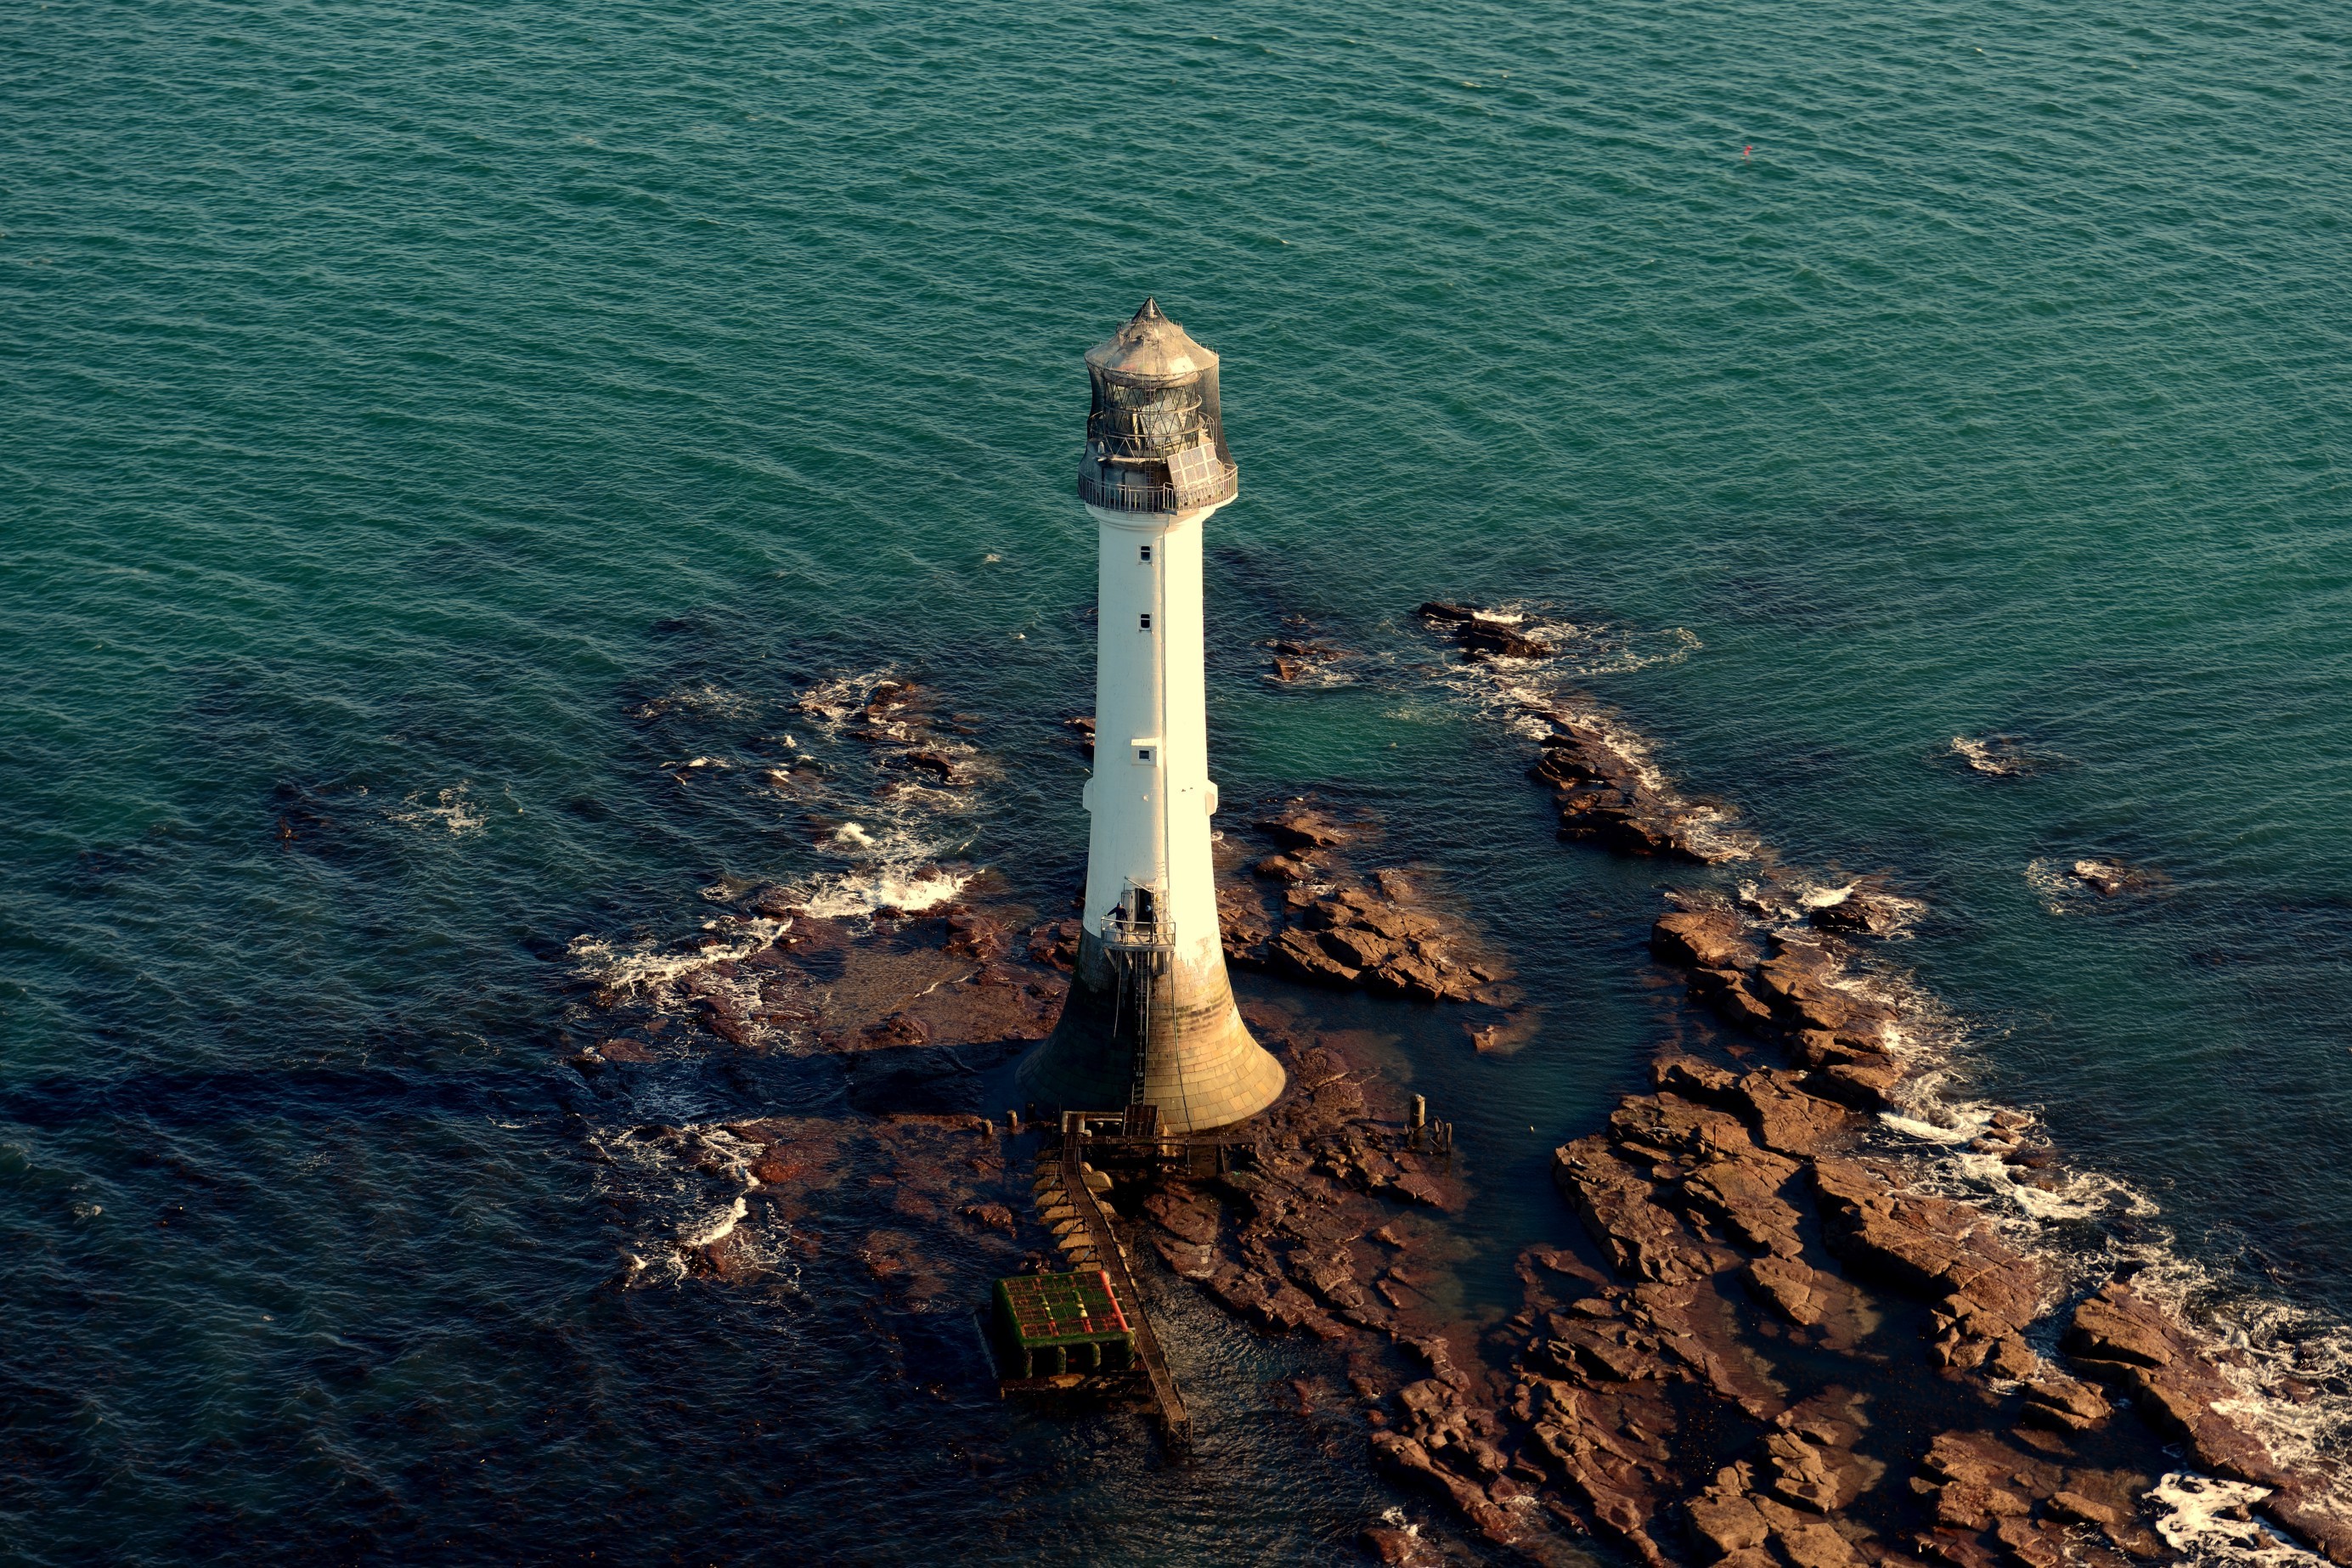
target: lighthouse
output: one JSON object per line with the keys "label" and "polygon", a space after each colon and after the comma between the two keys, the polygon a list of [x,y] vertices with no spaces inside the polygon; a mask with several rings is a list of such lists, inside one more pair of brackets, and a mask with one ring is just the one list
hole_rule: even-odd
{"label": "lighthouse", "polygon": [[1160,1130],[1178,1134],[1237,1123],[1268,1107],[1284,1089],[1284,1069],[1250,1035],[1236,1008],[1223,961],[1210,845],[1218,795],[1207,768],[1202,625],[1202,531],[1208,519],[1238,494],[1238,470],[1225,442],[1218,399],[1218,360],[1149,300],[1124,327],[1085,356],[1093,392],[1077,492],[1097,528],[1099,584],[1095,768],[1082,796],[1090,818],[1088,870],[1076,973],[1059,1023],[1020,1075],[1038,1101],[1080,1111],[1152,1106]]}

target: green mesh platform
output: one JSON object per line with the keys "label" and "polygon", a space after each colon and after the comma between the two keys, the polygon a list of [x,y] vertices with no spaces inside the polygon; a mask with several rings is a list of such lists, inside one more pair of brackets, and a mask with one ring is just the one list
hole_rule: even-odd
{"label": "green mesh platform", "polygon": [[996,1281],[993,1291],[994,1324],[1008,1379],[1022,1379],[1085,1373],[1125,1371],[1132,1364],[1133,1334],[1115,1299],[1104,1270],[1092,1269],[1061,1273],[1006,1277]]}

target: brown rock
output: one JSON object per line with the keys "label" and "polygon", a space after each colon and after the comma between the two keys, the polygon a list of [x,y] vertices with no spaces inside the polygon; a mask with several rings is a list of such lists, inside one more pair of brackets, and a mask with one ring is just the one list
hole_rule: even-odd
{"label": "brown rock", "polygon": [[2026,1404],[2021,1418],[2029,1423],[2068,1430],[2085,1430],[2104,1421],[2110,1413],[2108,1402],[2091,1386],[2075,1379],[2053,1375],[2035,1380],[2025,1386]]}
{"label": "brown rock", "polygon": [[2168,1366],[2178,1358],[2173,1341],[2176,1331],[2159,1312],[2119,1282],[2113,1282],[2078,1305],[2063,1342],[2065,1349],[2081,1355],[2153,1367]]}
{"label": "brown rock", "polygon": [[1773,1540],[1794,1568],[1863,1568],[1863,1560],[1848,1541],[1826,1521],[1805,1521],[1775,1530]]}
{"label": "brown rock", "polygon": [[1302,857],[1277,853],[1259,860],[1253,868],[1255,875],[1265,879],[1288,884],[1308,881],[1317,874],[1318,868]]}
{"label": "brown rock", "polygon": [[1015,1230],[1015,1218],[1009,1207],[1001,1203],[964,1205],[958,1212],[964,1217],[983,1227],[1011,1234]]}
{"label": "brown rock", "polygon": [[1941,1527],[1915,1538],[1916,1545],[1924,1556],[1954,1568],[1993,1568],[2000,1560],[1983,1544],[1975,1532],[1964,1532],[1953,1527]]}
{"label": "brown rock", "polygon": [[1653,1066],[1653,1085],[1659,1091],[1678,1095],[1686,1100],[1720,1105],[1734,1094],[1738,1077],[1727,1069],[1691,1058],[1670,1057],[1658,1059]]}
{"label": "brown rock", "polygon": [[1266,946],[1266,965],[1273,972],[1312,983],[1345,986],[1356,984],[1361,970],[1339,962],[1315,933],[1294,929],[1284,931]]}
{"label": "brown rock", "polygon": [[1481,1533],[1499,1542],[1507,1542],[1516,1534],[1508,1514],[1487,1499],[1482,1488],[1434,1463],[1423,1444],[1393,1432],[1381,1432],[1373,1435],[1371,1445],[1376,1463],[1401,1479],[1418,1484],[1447,1499]]}
{"label": "brown rock", "polygon": [[1148,1234],[1150,1240],[1172,1271],[1184,1278],[1201,1280],[1213,1280],[1220,1271],[1220,1261],[1213,1247],[1182,1240],[1165,1232],[1155,1229]]}
{"label": "brown rock", "polygon": [[861,1040],[869,1048],[926,1045],[929,1040],[929,1028],[919,1018],[899,1011],[861,1030]]}
{"label": "brown rock", "polygon": [[2024,1568],[2059,1568],[2064,1558],[2063,1534],[2053,1527],[2037,1525],[2025,1518],[2002,1518],[1994,1524],[1994,1533],[2014,1561]]}
{"label": "brown rock", "polygon": [[1714,1484],[1687,1503],[1686,1510],[1694,1542],[1721,1556],[1764,1546],[1770,1528],[1748,1492],[1748,1477],[1745,1466],[1728,1466],[1720,1470]]}
{"label": "brown rock", "polygon": [[1822,1094],[1846,1106],[1867,1112],[1886,1108],[1893,1104],[1893,1091],[1906,1075],[1901,1068],[1891,1062],[1877,1064],[1846,1062],[1826,1066],[1817,1076],[1814,1085]]}
{"label": "brown rock", "polygon": [[1836,902],[1814,907],[1809,917],[1814,925],[1841,934],[1884,937],[1901,931],[1917,907],[1880,889],[1856,887]]}
{"label": "brown rock", "polygon": [[956,759],[942,752],[930,749],[919,749],[890,758],[890,765],[908,770],[927,773],[951,786],[961,786],[969,783],[968,774]]}
{"label": "brown rock", "polygon": [[[2202,1468],[2229,1478],[2285,1490],[2286,1499],[2265,1500],[2293,1508],[2297,1478],[2279,1466],[2262,1439],[2220,1408],[2233,1396],[2231,1384],[2204,1359],[2187,1332],[2121,1281],[2105,1287],[2079,1306],[2064,1342],[2077,1369],[2129,1395],[2141,1417],[2158,1433],[2186,1443]],[[2352,1529],[2340,1537],[2348,1556],[2352,1554]]]}
{"label": "brown rock", "polygon": [[1671,1095],[1627,1096],[1610,1117],[1610,1135],[1622,1142],[1632,1142],[1696,1157],[1729,1152],[1745,1152],[1754,1148],[1747,1129],[1736,1116]]}
{"label": "brown rock", "polygon": [[[1921,1463],[1927,1476],[1948,1486],[2007,1492],[2018,1489],[2036,1492],[2053,1489],[2059,1474],[2055,1468],[2032,1459],[2010,1447],[1990,1433],[1980,1431],[1956,1431],[1938,1434],[1930,1443]],[[1998,1508],[1988,1505],[1987,1518]]]}
{"label": "brown rock", "polygon": [[1792,1258],[1799,1250],[1797,1210],[1779,1195],[1782,1186],[1799,1170],[1798,1163],[1761,1150],[1734,1150],[1708,1159],[1684,1182],[1681,1191],[1686,1203],[1700,1213],[1716,1218],[1734,1239],[1749,1247]]}
{"label": "brown rock", "polygon": [[978,959],[984,963],[992,962],[1003,954],[1006,945],[1005,932],[996,921],[969,911],[955,911],[945,919],[950,932],[944,945],[946,951]]}
{"label": "brown rock", "polygon": [[2020,1335],[2003,1332],[1991,1342],[1991,1347],[1981,1364],[1984,1371],[1994,1377],[2012,1381],[2022,1380],[2039,1368],[2039,1360]]}
{"label": "brown rock", "polygon": [[1899,1192],[1864,1162],[1821,1157],[1811,1167],[1831,1248],[1862,1269],[1901,1289],[1930,1299],[1968,1296],[1971,1310],[2015,1329],[2032,1321],[2038,1304],[2038,1268],[2002,1245],[1979,1210],[1951,1201]]}
{"label": "brown rock", "polygon": [[1068,920],[1040,926],[1029,934],[1028,953],[1034,962],[1049,964],[1066,972],[1074,970],[1083,932],[1082,923],[1076,920]]}
{"label": "brown rock", "polygon": [[1208,1205],[1187,1202],[1165,1193],[1154,1192],[1143,1199],[1144,1211],[1155,1222],[1181,1239],[1194,1244],[1207,1244],[1214,1241],[1220,1228],[1216,1211]]}
{"label": "brown rock", "polygon": [[1843,1510],[1859,1495],[1871,1477],[1852,1454],[1819,1446],[1792,1432],[1775,1432],[1764,1438],[1765,1450],[1771,1468],[1773,1490],[1781,1498],[1819,1513],[1829,1514]]}
{"label": "brown rock", "polygon": [[1367,989],[1427,1002],[1467,1000],[1473,993],[1467,977],[1457,971],[1450,971],[1423,957],[1407,956],[1392,959],[1373,969],[1367,969],[1362,978]]}
{"label": "brown rock", "polygon": [[1258,820],[1255,826],[1287,849],[1328,847],[1349,841],[1354,834],[1322,813],[1303,805],[1297,805]]}
{"label": "brown rock", "polygon": [[1889,1059],[1882,1042],[1874,1035],[1807,1028],[1793,1032],[1790,1040],[1790,1056],[1801,1066],[1819,1069],[1843,1064],[1888,1065]]}
{"label": "brown rock", "polygon": [[1341,965],[1360,971],[1392,963],[1406,956],[1403,945],[1396,940],[1370,930],[1352,928],[1336,928],[1319,931],[1316,937],[1328,954]]}
{"label": "brown rock", "polygon": [[[2290,1533],[2316,1549],[2339,1568],[2352,1563],[2352,1521],[2347,1521],[2322,1483],[2307,1483],[2301,1478],[2288,1478],[2285,1484],[2258,1505],[2265,1515]],[[2127,1524],[2110,1531],[2111,1538],[2134,1528]],[[2127,1539],[2117,1542],[2127,1550],[2137,1550]]]}
{"label": "brown rock", "polygon": [[1313,930],[1354,927],[1379,933],[1401,942],[1436,936],[1444,930],[1444,921],[1427,910],[1402,907],[1369,889],[1350,887],[1316,900],[1302,913],[1299,923]]}
{"label": "brown rock", "polygon": [[1826,1321],[1829,1303],[1826,1279],[1809,1266],[1793,1258],[1768,1257],[1752,1260],[1743,1273],[1752,1290],[1782,1316],[1800,1326],[1814,1327]]}
{"label": "brown rock", "polygon": [[1777,1019],[1770,1006],[1756,994],[1745,974],[1733,969],[1700,969],[1690,972],[1688,982],[1689,994],[1730,1026],[1748,1033],[1762,1034],[1776,1028]]}
{"label": "brown rock", "polygon": [[1528,659],[1550,658],[1554,650],[1549,645],[1518,631],[1512,623],[1475,615],[1469,621],[1456,625],[1455,640],[1465,652],[1475,657],[1486,656]]}
{"label": "brown rock", "polygon": [[1605,1138],[1596,1135],[1559,1147],[1554,1156],[1554,1180],[1575,1207],[1590,1234],[1621,1271],[1648,1279],[1669,1282],[1696,1280],[1717,1270],[1717,1258],[1665,1209],[1651,1201],[1654,1185],[1612,1149]]}
{"label": "brown rock", "polygon": [[2032,1511],[2029,1500],[2004,1488],[1978,1481],[1948,1481],[1937,1489],[1936,1518],[1939,1524],[1970,1531],[1982,1530],[1997,1518],[2024,1517]]}
{"label": "brown rock", "polygon": [[1748,1105],[1748,1120],[1757,1130],[1757,1142],[1785,1154],[1812,1154],[1847,1142],[1862,1121],[1843,1106],[1803,1092],[1789,1074],[1763,1068],[1739,1080],[1738,1092]]}
{"label": "brown rock", "polygon": [[2121,1510],[2070,1490],[2061,1489],[2052,1496],[2047,1505],[2051,1512],[2060,1518],[2084,1523],[2107,1525],[2120,1522],[2124,1515]]}
{"label": "brown rock", "polygon": [[1745,922],[1735,910],[1722,908],[1668,911],[1654,922],[1650,938],[1652,952],[1664,962],[1684,968],[1741,971],[1755,963],[1760,955],[1748,940]]}
{"label": "brown rock", "polygon": [[1229,1264],[1217,1269],[1207,1281],[1209,1289],[1230,1310],[1244,1316],[1255,1316],[1262,1310],[1272,1289],[1270,1282],[1263,1276],[1235,1265]]}
{"label": "brown rock", "polygon": [[1408,1173],[1400,1176],[1391,1183],[1386,1190],[1411,1202],[1427,1206],[1440,1207],[1444,1205],[1444,1192],[1431,1177],[1418,1173]]}
{"label": "brown rock", "polygon": [[1755,971],[1759,994],[1795,1027],[1831,1032],[1874,1029],[1881,1026],[1888,1011],[1884,1004],[1840,987],[1835,982],[1843,969],[1838,960],[1822,948],[1807,942],[1790,942]]}

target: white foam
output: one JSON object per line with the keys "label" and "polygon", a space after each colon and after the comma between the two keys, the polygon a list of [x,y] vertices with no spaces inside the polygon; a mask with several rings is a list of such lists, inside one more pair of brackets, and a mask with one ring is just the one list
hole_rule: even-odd
{"label": "white foam", "polygon": [[2094,890],[2075,870],[2076,862],[2061,858],[2038,858],[2029,862],[2024,870],[2025,880],[2041,900],[2046,911],[2061,917],[2088,906],[2097,898]]}
{"label": "white foam", "polygon": [[433,804],[424,804],[421,791],[404,797],[404,809],[392,808],[385,813],[390,819],[405,826],[422,828],[439,826],[457,837],[478,835],[487,826],[487,815],[467,797],[471,781],[462,781],[455,785],[439,790]]}
{"label": "white foam", "polygon": [[2117,1258],[2138,1266],[2131,1287],[2224,1352],[2210,1359],[2234,1395],[2216,1402],[2216,1409],[2255,1432],[2281,1467],[2305,1479],[2325,1479],[2326,1500],[2340,1513],[2352,1516],[2352,1458],[2347,1458],[2347,1436],[2352,1434],[2352,1394],[2344,1392],[2352,1379],[2352,1330],[2315,1311],[2252,1292],[2180,1255],[2171,1237],[2161,1234],[2135,1247],[2116,1248]]}
{"label": "white foam", "polygon": [[644,1218],[638,1233],[622,1250],[625,1289],[678,1283],[690,1276],[690,1255],[727,1240],[733,1261],[754,1268],[789,1286],[797,1279],[798,1266],[790,1250],[791,1229],[772,1216],[749,1228],[749,1194],[760,1184],[748,1167],[760,1147],[719,1125],[689,1122],[669,1132],[593,1131],[590,1139],[604,1156],[603,1178]]}
{"label": "white foam", "polygon": [[[1881,952],[1860,955],[1832,984],[1885,1004],[1895,1016],[1885,1040],[1906,1071],[1878,1126],[1916,1190],[1976,1204],[2009,1244],[2048,1263],[2045,1310],[2131,1267],[2134,1288],[2222,1352],[2210,1359],[2237,1393],[2216,1406],[2261,1438],[2280,1465],[2318,1481],[2322,1500],[2352,1516],[2352,1394],[2335,1392],[2352,1386],[2352,1329],[2217,1278],[2184,1258],[2148,1196],[2103,1173],[2045,1164],[2023,1177],[2001,1157],[2007,1139],[1979,1141],[1995,1125],[2021,1132],[2032,1119],[1970,1097],[1966,1068],[1976,1030]],[[1444,666],[1437,681],[1530,739],[1549,733],[1545,711],[1559,710],[1610,735],[1644,784],[1670,801],[1679,798],[1656,770],[1641,738],[1620,731],[1581,695],[1559,687],[1560,677],[1598,671],[1608,629],[1532,624],[1520,622],[1528,633],[1587,656],[1584,669],[1568,657],[1543,663],[1481,660]],[[2207,1478],[2168,1477],[2152,1496],[2175,1503],[2176,1548],[2216,1563],[2307,1563],[2317,1561],[2266,1528],[2222,1516],[2231,1502],[2203,1509]],[[1791,935],[1813,910],[1851,895],[1854,885],[1783,878],[1743,883],[1741,900],[1768,924]],[[2032,860],[2024,878],[2052,914],[2066,915],[2097,899],[2071,858]],[[2024,772],[2045,761],[2005,736],[1959,737],[1951,749],[1973,766]],[[2083,1247],[2084,1221],[2128,1216],[2134,1241]],[[1759,841],[1727,831],[1719,843],[1760,857]],[[1410,706],[1393,716],[1420,720]],[[1692,637],[1675,658],[1699,647]]]}
{"label": "white foam", "polygon": [[2319,1568],[2324,1560],[2286,1539],[2249,1510],[2270,1493],[2267,1488],[2183,1471],[2165,1474],[2147,1495],[2157,1512],[2156,1530],[2166,1543],[2195,1563],[2270,1568]]}
{"label": "white foam", "polygon": [[862,715],[877,687],[884,680],[895,679],[892,667],[885,666],[876,669],[832,678],[812,686],[798,698],[793,705],[828,731],[837,731],[852,715]]}
{"label": "white foam", "polygon": [[712,1219],[708,1216],[681,1223],[678,1238],[680,1247],[693,1248],[709,1246],[731,1235],[748,1212],[748,1199],[739,1194],[725,1213]]}
{"label": "white foam", "polygon": [[1948,1146],[1967,1144],[1979,1135],[1982,1126],[1964,1124],[1956,1126],[1945,1125],[1889,1110],[1880,1113],[1881,1123],[1892,1130],[1920,1141]]}
{"label": "white foam", "polygon": [[750,716],[759,706],[755,699],[707,682],[680,688],[629,710],[627,717],[641,721],[660,718],[671,712],[685,712],[709,718],[739,719]]}
{"label": "white foam", "polygon": [[584,934],[573,937],[566,951],[581,977],[601,987],[625,994],[639,995],[658,992],[684,975],[704,970],[719,961],[744,959],[770,944],[791,926],[791,920],[755,917],[705,922],[705,931],[730,932],[734,939],[688,952],[666,952],[652,942],[615,945],[608,939]]}
{"label": "white foam", "polygon": [[912,871],[883,868],[869,874],[823,879],[807,892],[803,906],[811,915],[835,919],[870,916],[883,908],[918,913],[952,900],[960,895],[977,871],[937,868]]}

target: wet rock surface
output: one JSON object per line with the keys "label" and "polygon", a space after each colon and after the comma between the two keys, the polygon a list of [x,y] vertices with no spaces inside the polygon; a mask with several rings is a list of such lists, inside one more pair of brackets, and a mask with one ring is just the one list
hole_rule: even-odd
{"label": "wet rock surface", "polygon": [[1955,737],[1950,743],[1950,754],[1970,772],[1990,778],[2000,779],[2022,778],[2041,770],[2041,760],[2029,747],[2021,736],[1998,732],[1981,735]]}
{"label": "wet rock surface", "polygon": [[2154,889],[2160,881],[2152,872],[2113,858],[2086,858],[2074,860],[2068,867],[2068,874],[2078,883],[2103,900]]}
{"label": "wet rock surface", "polygon": [[1554,656],[1554,647],[1524,630],[1522,616],[1442,601],[1429,601],[1420,605],[1417,613],[1423,621],[1450,636],[1467,658],[1541,660]]}
{"label": "wet rock surface", "polygon": [[[1560,838],[1592,842],[1622,855],[1706,863],[1737,858],[1741,848],[1722,831],[1729,811],[1718,804],[1691,801],[1676,791],[1647,759],[1646,748],[1631,730],[1588,701],[1557,691],[1546,700],[1521,700],[1522,717],[1543,729],[1529,775],[1554,789]],[[1468,661],[1503,658],[1528,661],[1549,660],[1557,649],[1517,630],[1518,616],[1433,600],[1419,606],[1418,616],[1434,630],[1451,636]]]}
{"label": "wet rock surface", "polygon": [[[1658,916],[1649,950],[1688,994],[1690,1025],[1599,1130],[1556,1149],[1551,1174],[1583,1237],[1519,1256],[1520,1305],[1499,1323],[1468,1324],[1447,1305],[1456,1245],[1448,1219],[1475,1200],[1472,1172],[1407,1129],[1402,1096],[1343,1040],[1254,1005],[1244,1015],[1290,1075],[1285,1100],[1231,1135],[1237,1148],[1218,1176],[1118,1183],[1108,1196],[1131,1250],[1257,1330],[1317,1348],[1335,1379],[1297,1403],[1348,1411],[1370,1466],[1490,1547],[1532,1562],[1570,1562],[1585,1536],[1646,1562],[1824,1568],[1935,1562],[1958,1568],[2166,1560],[2145,1500],[2179,1447],[2204,1469],[2264,1489],[2262,1515],[2341,1563],[2352,1563],[2352,1531],[2231,1412],[2235,1368],[2123,1279],[2074,1299],[1979,1207],[1916,1186],[1872,1145],[1873,1112],[1901,1105],[1912,1060],[1903,1004],[1873,982],[1864,945],[1899,935],[1918,910],[1888,887],[1855,883],[1833,899],[1766,879],[1745,898],[1687,896]],[[1023,1180],[1036,1138],[971,1100],[982,1073],[1050,1029],[1079,934],[976,877],[928,910],[824,917],[783,889],[754,889],[676,950],[583,970],[580,1006],[590,1039],[572,1060],[590,1081],[709,1052],[800,1057],[840,1073],[843,1114],[620,1131],[595,1138],[614,1209],[630,1234],[623,1280],[690,1278],[745,1289],[803,1277],[872,1294],[875,1354],[917,1387],[945,1365],[914,1326],[949,1303],[982,1300],[990,1277],[1057,1261]],[[1352,985],[1474,1009],[1512,1002],[1503,958],[1434,900],[1427,876],[1375,863],[1375,826],[1305,800],[1280,803],[1230,837],[1223,899],[1233,960],[1314,985]],[[930,733],[918,695],[879,691],[844,710],[877,749],[911,757]],[[1455,1561],[1442,1531],[1369,1521],[1360,1544],[1381,1562]],[[2020,1118],[1981,1138],[2027,1184],[2046,1176]]]}
{"label": "wet rock surface", "polygon": [[1517,1000],[1505,960],[1467,918],[1433,899],[1430,877],[1402,867],[1370,865],[1375,826],[1301,799],[1259,814],[1245,831],[1271,852],[1261,855],[1236,831],[1227,834],[1226,860],[1249,866],[1250,876],[1229,878],[1219,889],[1219,907],[1227,963],[1312,984],[1356,988],[1420,1002],[1475,1002],[1503,1007]]}

